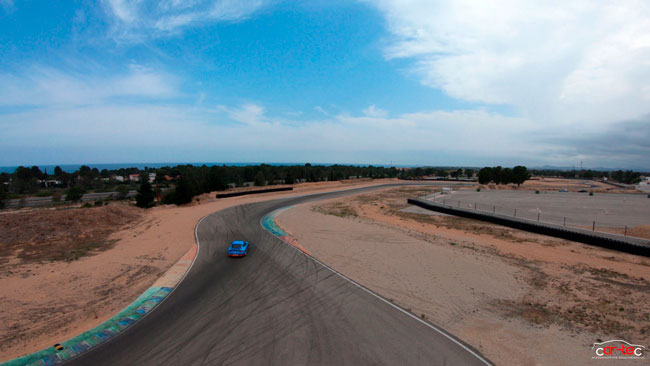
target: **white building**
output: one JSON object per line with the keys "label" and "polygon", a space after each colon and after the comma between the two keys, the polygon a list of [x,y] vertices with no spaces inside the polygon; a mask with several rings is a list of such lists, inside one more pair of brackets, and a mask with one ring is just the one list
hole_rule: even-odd
{"label": "white building", "polygon": [[153,183],[155,181],[156,177],[156,173],[149,173],[148,175],[149,183]]}
{"label": "white building", "polygon": [[636,189],[642,191],[646,192],[650,192],[650,177],[646,177],[642,176],[641,178],[641,182],[636,186]]}

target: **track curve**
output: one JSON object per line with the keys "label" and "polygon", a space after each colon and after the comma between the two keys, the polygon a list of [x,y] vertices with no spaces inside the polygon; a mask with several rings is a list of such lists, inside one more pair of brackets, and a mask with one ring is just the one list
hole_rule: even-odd
{"label": "track curve", "polygon": [[[155,311],[113,339],[70,361],[67,365],[396,365],[487,365],[488,361],[458,341],[372,294],[283,242],[263,229],[259,222],[262,217],[280,208],[316,200],[333,198],[402,184],[363,188],[242,205],[216,212],[202,219],[196,231],[201,250],[184,281]],[[229,241],[243,239],[252,242],[248,257],[237,259],[227,258],[225,254]]]}

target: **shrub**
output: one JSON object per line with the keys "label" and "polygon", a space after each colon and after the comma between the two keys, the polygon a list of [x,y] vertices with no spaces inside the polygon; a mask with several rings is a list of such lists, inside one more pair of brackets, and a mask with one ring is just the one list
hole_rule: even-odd
{"label": "shrub", "polygon": [[118,196],[117,194],[118,199],[122,199],[126,198],[130,190],[130,188],[128,185],[122,184],[123,185],[118,185],[115,190],[118,194]]}
{"label": "shrub", "polygon": [[85,190],[78,186],[77,186],[70,188],[66,193],[65,201],[78,202],[83,196],[85,192]]}

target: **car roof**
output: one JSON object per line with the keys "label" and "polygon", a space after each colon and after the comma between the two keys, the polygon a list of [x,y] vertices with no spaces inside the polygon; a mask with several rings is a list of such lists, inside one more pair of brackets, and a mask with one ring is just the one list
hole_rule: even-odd
{"label": "car roof", "polygon": [[242,245],[246,243],[243,241],[237,240],[235,241],[234,241],[230,244],[240,244]]}

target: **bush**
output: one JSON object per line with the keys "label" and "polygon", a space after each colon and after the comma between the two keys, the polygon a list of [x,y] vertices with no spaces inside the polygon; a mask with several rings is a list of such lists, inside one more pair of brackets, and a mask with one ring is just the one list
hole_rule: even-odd
{"label": "bush", "polygon": [[476,191],[479,192],[481,191],[481,188],[477,188]]}
{"label": "bush", "polygon": [[83,204],[82,207],[83,208],[89,208],[93,206],[89,203],[87,202]]}
{"label": "bush", "polygon": [[127,196],[130,190],[130,187],[127,185],[121,184],[123,185],[118,185],[115,189],[116,192],[118,193],[117,198],[120,199],[125,199]]}
{"label": "bush", "polygon": [[98,207],[103,205],[103,201],[101,200],[97,201],[96,201],[93,203],[95,204],[93,205]]}
{"label": "bush", "polygon": [[540,191],[538,190],[535,191],[536,194],[540,194]]}
{"label": "bush", "polygon": [[589,192],[589,196],[594,196],[594,193],[593,192]]}
{"label": "bush", "polygon": [[85,192],[85,190],[78,186],[77,186],[70,188],[66,193],[65,201],[77,202],[80,201],[83,196]]}

